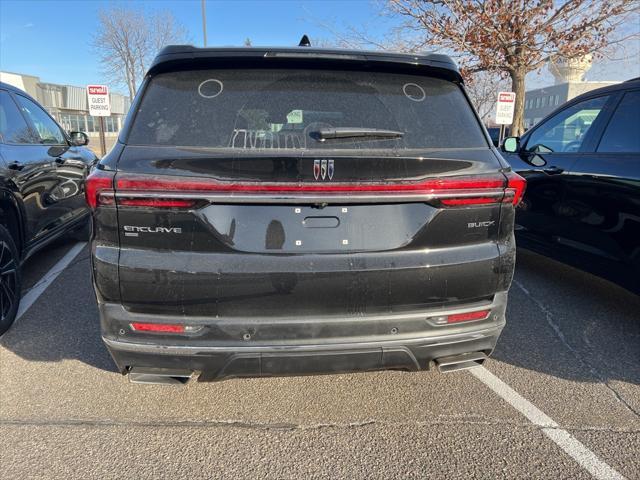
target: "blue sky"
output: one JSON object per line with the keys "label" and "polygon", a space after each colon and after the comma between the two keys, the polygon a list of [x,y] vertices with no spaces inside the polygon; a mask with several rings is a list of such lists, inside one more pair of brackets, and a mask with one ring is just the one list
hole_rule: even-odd
{"label": "blue sky", "polygon": [[[0,70],[35,75],[48,82],[81,85],[101,82],[100,68],[91,51],[91,36],[96,27],[98,11],[114,3],[129,4],[150,10],[168,10],[187,28],[192,44],[203,46],[201,0],[113,2],[96,0],[82,1],[60,1],[0,0]],[[348,19],[350,24],[359,25],[372,21],[378,16],[378,10],[368,1],[257,1],[219,1],[207,0],[207,33],[209,45],[241,45],[248,36],[254,45],[296,45],[304,32],[313,37],[330,38],[331,34],[321,26],[322,22],[344,27],[340,19]]]}
{"label": "blue sky", "polygon": [[[98,11],[115,3],[130,4],[151,10],[169,10],[187,29],[193,44],[202,46],[201,0],[168,0],[119,2],[95,0],[58,1],[52,0],[0,0],[0,70],[35,75],[48,82],[77,85],[104,82],[99,65],[95,60],[90,46],[92,33],[96,29]],[[338,31],[343,31],[349,26],[367,29],[372,36],[381,35],[393,22],[380,16],[380,2],[376,0],[339,0],[221,1],[207,0],[207,32],[209,45],[241,45],[248,36],[254,45],[295,45],[304,32],[312,38],[331,39],[332,33],[322,25],[328,25]],[[640,75],[640,62],[626,61],[596,65],[588,75],[589,80],[620,80]],[[542,75],[532,75],[528,82],[528,88],[552,83],[545,70]]]}

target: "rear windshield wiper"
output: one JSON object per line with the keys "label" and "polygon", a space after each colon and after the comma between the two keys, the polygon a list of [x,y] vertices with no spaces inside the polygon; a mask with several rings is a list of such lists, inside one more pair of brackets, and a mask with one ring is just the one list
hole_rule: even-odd
{"label": "rear windshield wiper", "polygon": [[400,138],[404,136],[404,132],[391,130],[370,128],[348,127],[336,127],[334,128],[324,128],[308,133],[311,137],[320,142],[333,139],[359,138],[364,139],[389,139]]}

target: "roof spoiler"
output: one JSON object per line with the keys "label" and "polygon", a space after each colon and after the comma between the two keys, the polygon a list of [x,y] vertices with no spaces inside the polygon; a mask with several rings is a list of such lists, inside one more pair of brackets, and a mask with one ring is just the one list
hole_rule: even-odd
{"label": "roof spoiler", "polygon": [[189,45],[174,45],[163,48],[154,59],[148,73],[152,75],[160,72],[219,66],[229,65],[239,67],[245,64],[250,67],[260,64],[265,67],[285,63],[289,66],[302,65],[312,68],[312,64],[323,63],[338,67],[350,64],[369,70],[380,70],[419,74],[421,72],[442,77],[452,81],[463,82],[456,62],[446,55],[431,53],[406,53],[344,49],[334,49],[311,47],[309,39],[305,34],[300,42],[301,45],[308,42],[309,46],[287,47],[234,47],[200,48]]}

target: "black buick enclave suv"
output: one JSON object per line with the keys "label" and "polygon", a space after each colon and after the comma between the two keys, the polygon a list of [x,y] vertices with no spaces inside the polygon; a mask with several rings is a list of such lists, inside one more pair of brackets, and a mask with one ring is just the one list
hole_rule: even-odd
{"label": "black buick enclave suv", "polygon": [[177,383],[197,374],[200,381],[242,376],[289,375],[387,369],[422,370],[434,363],[443,371],[478,365],[491,353],[505,321],[505,305],[515,263],[514,208],[524,192],[524,180],[510,171],[480,123],[464,91],[456,65],[446,56],[292,48],[203,49],[176,45],[159,52],[135,100],[118,143],[86,181],[87,200],[93,211],[93,272],[104,340],[120,370],[134,381]]}

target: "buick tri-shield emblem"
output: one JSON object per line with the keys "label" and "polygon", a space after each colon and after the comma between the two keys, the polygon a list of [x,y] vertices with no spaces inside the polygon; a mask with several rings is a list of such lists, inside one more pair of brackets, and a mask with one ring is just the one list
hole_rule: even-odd
{"label": "buick tri-shield emblem", "polygon": [[333,178],[335,169],[334,160],[320,159],[314,159],[313,172],[315,180],[324,180],[328,177],[329,181]]}

